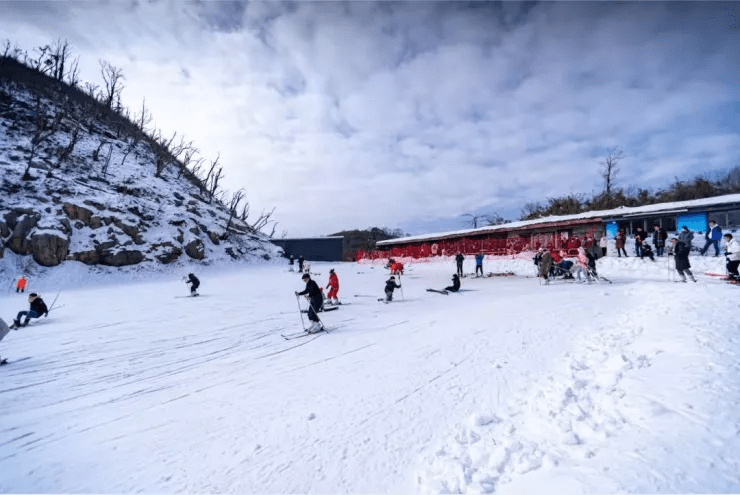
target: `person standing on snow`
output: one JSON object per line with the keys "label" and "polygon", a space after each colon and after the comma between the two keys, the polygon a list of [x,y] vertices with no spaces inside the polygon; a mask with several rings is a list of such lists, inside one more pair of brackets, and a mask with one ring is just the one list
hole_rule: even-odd
{"label": "person standing on snow", "polygon": [[198,295],[196,291],[200,284],[199,280],[193,273],[189,273],[186,281],[186,285],[191,285],[190,290],[192,296],[196,296]]}
{"label": "person standing on snow", "polygon": [[661,228],[659,224],[655,224],[654,227],[653,240],[653,244],[656,249],[656,256],[662,257],[664,252],[666,240],[668,236],[665,230]]}
{"label": "person standing on snow", "polygon": [[603,257],[607,255],[607,237],[605,232],[601,237],[599,241],[599,246],[601,250],[601,256]]}
{"label": "person standing on snow", "polygon": [[478,272],[480,271],[480,275],[482,278],[483,274],[483,266],[482,264],[484,259],[484,255],[483,252],[481,252],[475,256],[476,268],[476,276],[478,276]]}
{"label": "person standing on snow", "polygon": [[[23,326],[27,326],[31,318],[32,319],[39,318],[43,315],[47,318],[49,311],[43,300],[35,293],[30,293],[28,300],[31,308],[27,311],[20,311],[15,319],[11,328],[17,328]],[[21,320],[25,315],[25,321],[21,324]]]}
{"label": "person standing on snow", "polygon": [[292,272],[294,271],[294,259],[293,255],[290,255],[289,260],[289,271]]}
{"label": "person standing on snow", "polygon": [[625,249],[625,243],[626,237],[625,233],[623,229],[619,229],[616,235],[616,246],[618,257],[621,257],[621,253],[623,252],[625,257],[629,257],[628,256]]}
{"label": "person standing on snow", "polygon": [[299,272],[303,272],[304,259],[302,255],[299,255],[298,261],[299,267]]}
{"label": "person standing on snow", "polygon": [[552,255],[548,250],[541,247],[536,257],[539,259],[539,267],[538,276],[545,279],[545,284],[549,284],[549,278],[548,278],[553,261]]}
{"label": "person standing on snow", "polygon": [[692,247],[692,243],[694,235],[694,233],[689,230],[687,226],[684,225],[681,230],[681,231],[678,235],[678,242],[683,242],[687,247],[690,251]]}
{"label": "person standing on snow", "polygon": [[714,245],[715,251],[715,257],[719,256],[720,249],[719,248],[719,244],[722,238],[722,229],[718,226],[714,220],[709,220],[709,227],[705,235],[706,242],[704,248],[702,248],[701,253],[702,257],[707,251],[710,245]]}
{"label": "person standing on snow", "polygon": [[323,328],[318,317],[317,312],[323,306],[323,294],[320,288],[316,282],[312,280],[309,274],[302,274],[302,281],[306,283],[306,288],[300,292],[295,292],[295,296],[307,295],[309,301],[308,318],[312,323],[306,331],[309,333],[315,333],[322,330]]}
{"label": "person standing on snow", "polygon": [[329,280],[328,284],[325,288],[329,291],[327,297],[329,304],[338,304],[338,295],[339,285],[338,278],[336,274],[334,269],[330,269],[329,274]]}
{"label": "person standing on snow", "polygon": [[25,276],[21,276],[18,280],[16,286],[16,293],[24,293],[25,289],[27,285],[27,280]]}
{"label": "person standing on snow", "polygon": [[644,242],[647,238],[647,234],[642,228],[638,226],[635,233],[635,246],[636,256],[642,258],[643,256],[642,248],[644,244]]}
{"label": "person standing on snow", "polygon": [[459,250],[455,258],[457,266],[457,273],[459,277],[463,277],[463,267],[464,257]]}
{"label": "person standing on snow", "polygon": [[[578,252],[576,266],[576,273],[579,284],[584,281],[590,284],[591,282],[591,278],[588,271],[590,261],[583,247],[579,247]],[[585,280],[582,280],[581,276],[583,273],[585,276]]]}
{"label": "person standing on snow", "polygon": [[393,296],[393,292],[395,288],[401,288],[401,284],[396,284],[395,277],[391,276],[387,281],[385,286],[385,290],[386,300],[388,302],[392,301]]}
{"label": "person standing on snow", "polygon": [[459,291],[461,284],[460,285],[460,280],[457,274],[453,274],[452,278],[453,284],[454,285],[445,288],[444,290],[450,292],[455,292]]}
{"label": "person standing on snow", "polygon": [[740,243],[736,240],[728,233],[723,236],[726,244],[724,249],[727,260],[726,268],[730,274],[730,278],[736,281],[740,279],[740,275],[738,272],[738,267],[740,264]]}
{"label": "person standing on snow", "polygon": [[683,283],[687,281],[684,273],[688,274],[692,281],[696,283],[696,280],[690,269],[689,256],[690,248],[682,241],[678,238],[674,238],[670,240],[672,245],[667,256],[674,256],[676,270],[682,279]]}

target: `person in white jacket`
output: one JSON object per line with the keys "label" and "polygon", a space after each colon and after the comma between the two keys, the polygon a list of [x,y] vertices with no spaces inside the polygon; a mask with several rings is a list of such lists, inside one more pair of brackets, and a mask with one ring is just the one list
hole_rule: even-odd
{"label": "person in white jacket", "polygon": [[735,240],[731,234],[727,233],[723,237],[725,241],[725,247],[724,249],[727,262],[726,266],[731,278],[737,280],[740,276],[738,272],[738,267],[740,264],[740,243],[736,240]]}
{"label": "person in white jacket", "polygon": [[606,256],[607,254],[607,240],[606,233],[603,233],[599,241],[599,245],[601,249],[602,257]]}

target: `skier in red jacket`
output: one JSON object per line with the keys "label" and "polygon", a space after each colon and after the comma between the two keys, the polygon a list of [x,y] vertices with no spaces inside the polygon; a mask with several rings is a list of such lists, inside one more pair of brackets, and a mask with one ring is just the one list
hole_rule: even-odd
{"label": "skier in red jacket", "polygon": [[339,286],[338,278],[333,268],[329,270],[329,282],[326,287],[329,291],[327,297],[327,302],[330,304],[339,304],[338,297],[337,299],[338,294]]}

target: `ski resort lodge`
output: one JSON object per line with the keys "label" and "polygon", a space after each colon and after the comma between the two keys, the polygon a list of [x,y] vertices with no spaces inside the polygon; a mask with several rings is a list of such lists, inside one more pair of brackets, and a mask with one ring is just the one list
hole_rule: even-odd
{"label": "ski resort lodge", "polygon": [[671,233],[685,226],[695,232],[705,232],[709,220],[714,220],[723,230],[740,228],[740,194],[721,196],[680,202],[662,203],[637,207],[622,207],[610,210],[592,211],[574,215],[548,217],[531,220],[450,232],[421,235],[376,242],[377,251],[358,252],[357,259],[401,258],[406,257],[418,258],[455,255],[458,251],[464,254],[475,254],[481,252],[494,255],[514,255],[544,246],[549,249],[565,249],[573,252],[581,245],[588,246],[606,233],[608,239],[613,239],[619,229],[624,229],[628,236],[633,234],[639,225],[651,236],[655,223]]}

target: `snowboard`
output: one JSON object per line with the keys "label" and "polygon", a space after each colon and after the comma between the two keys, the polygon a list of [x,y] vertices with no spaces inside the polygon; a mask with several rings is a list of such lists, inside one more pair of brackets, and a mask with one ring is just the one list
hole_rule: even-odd
{"label": "snowboard", "polygon": [[449,294],[446,290],[439,290],[428,288],[430,289],[425,289],[429,292],[432,292],[446,295],[450,295]]}

